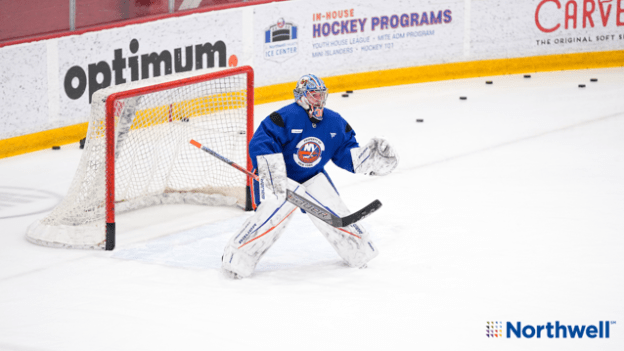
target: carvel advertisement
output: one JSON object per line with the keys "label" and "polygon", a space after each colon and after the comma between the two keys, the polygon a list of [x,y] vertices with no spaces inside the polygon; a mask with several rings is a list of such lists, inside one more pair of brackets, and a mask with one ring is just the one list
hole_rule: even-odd
{"label": "carvel advertisement", "polygon": [[500,58],[521,57],[586,52],[624,50],[624,0],[535,0],[519,1],[489,0],[487,1],[472,1],[470,6],[471,18],[471,29],[469,33],[470,49],[469,60]]}

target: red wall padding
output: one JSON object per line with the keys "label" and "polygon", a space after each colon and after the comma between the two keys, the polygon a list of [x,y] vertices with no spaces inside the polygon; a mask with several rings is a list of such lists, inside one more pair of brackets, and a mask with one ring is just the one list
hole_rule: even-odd
{"label": "red wall padding", "polygon": [[[92,26],[112,23],[150,15],[167,14],[169,11],[168,4],[168,0],[76,0],[76,29],[80,29]],[[177,4],[176,8],[179,7],[183,0],[177,0]]]}
{"label": "red wall padding", "polygon": [[4,0],[0,2],[0,41],[3,41],[25,37],[52,33],[66,31],[70,29],[69,11],[69,0]]}
{"label": "red wall padding", "polygon": [[[70,0],[0,0],[0,43],[50,34],[66,32],[70,30],[70,19],[69,8]],[[164,15],[169,13],[169,0],[76,0],[75,30],[79,30],[97,26],[121,23],[143,17],[155,15]],[[259,0],[202,0],[196,8],[188,9],[184,12],[206,7],[229,5],[240,3],[251,5]],[[184,0],[175,0],[174,9],[178,11]]]}

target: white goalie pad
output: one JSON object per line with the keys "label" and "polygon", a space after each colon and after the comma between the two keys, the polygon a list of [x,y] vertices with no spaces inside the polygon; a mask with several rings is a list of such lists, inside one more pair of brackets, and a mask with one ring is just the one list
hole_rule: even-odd
{"label": "white goalie pad", "polygon": [[258,174],[260,179],[259,184],[260,201],[263,202],[267,200],[274,199],[282,202],[286,197],[286,192],[287,182],[286,169],[284,159],[282,153],[276,153],[274,154],[270,154],[257,156]]}
{"label": "white goalie pad", "polygon": [[[230,240],[226,246],[222,260],[222,270],[227,276],[235,278],[244,278],[250,276],[262,257],[279,238],[288,224],[293,213],[299,208],[287,201],[270,198],[261,203],[254,215],[247,220],[242,227]],[[368,232],[360,221],[345,228],[336,228],[313,216],[308,214],[313,223],[339,255],[349,266],[361,268],[378,255],[378,250],[371,240]],[[301,185],[287,178],[287,188],[326,209],[341,217],[351,213],[325,175],[321,173]]]}
{"label": "white goalie pad", "polygon": [[351,149],[351,154],[355,173],[370,175],[376,175],[381,176],[389,174],[397,167],[399,159],[396,150],[391,146],[389,142],[381,138],[373,138],[363,147],[355,148]]}
{"label": "white goalie pad", "polygon": [[[273,198],[262,202],[256,210],[255,214],[246,221],[241,229],[230,240],[226,246],[222,260],[222,269],[225,274],[232,277],[241,278],[247,277],[252,274],[258,262],[273,244],[274,242],[278,240],[292,215],[298,208],[289,202]],[[288,180],[288,188],[298,194],[303,196],[306,190],[300,185],[292,180]]]}
{"label": "white goalie pad", "polygon": [[[307,214],[317,228],[329,242],[338,254],[349,266],[361,268],[368,262],[377,256],[379,252],[377,248],[370,239],[370,235],[363,225],[359,222],[343,228],[336,228],[309,214]],[[307,197],[319,205],[339,216],[345,216],[351,213],[334,188],[323,173],[321,173],[304,183]]]}

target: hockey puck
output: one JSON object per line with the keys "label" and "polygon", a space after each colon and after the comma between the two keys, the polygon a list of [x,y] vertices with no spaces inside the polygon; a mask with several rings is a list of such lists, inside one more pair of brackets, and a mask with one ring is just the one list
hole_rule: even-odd
{"label": "hockey puck", "polygon": [[86,138],[84,138],[80,140],[79,145],[80,145],[80,149],[84,149],[85,144],[86,140]]}
{"label": "hockey puck", "polygon": [[351,90],[346,91],[347,94],[350,94],[354,92]]}
{"label": "hockey puck", "polygon": [[342,94],[342,97],[349,97],[349,94]]}
{"label": "hockey puck", "polygon": [[578,87],[581,88],[585,88],[585,84],[579,84]]}
{"label": "hockey puck", "polygon": [[531,78],[531,75],[524,75],[524,78]]}
{"label": "hockey puck", "polygon": [[53,145],[52,150],[59,150],[62,148],[59,146],[54,146]]}
{"label": "hockey puck", "polygon": [[463,96],[462,97],[461,95],[460,100],[467,100],[467,97]]}
{"label": "hockey puck", "polygon": [[493,84],[493,82],[491,81],[486,81],[486,84]]}
{"label": "hockey puck", "polygon": [[589,80],[592,82],[596,82],[599,80],[597,78],[593,78]]}
{"label": "hockey puck", "polygon": [[416,122],[422,122],[425,120],[421,119],[417,119]]}

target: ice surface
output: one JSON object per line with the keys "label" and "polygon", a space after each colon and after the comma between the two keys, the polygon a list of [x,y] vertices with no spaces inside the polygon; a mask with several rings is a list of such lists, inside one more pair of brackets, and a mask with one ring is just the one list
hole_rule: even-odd
{"label": "ice surface", "polygon": [[[378,197],[385,206],[365,221],[381,253],[365,270],[346,267],[305,216],[299,213],[250,278],[234,282],[219,274],[219,260],[226,241],[250,214],[234,208],[207,208],[189,205],[161,206],[121,215],[118,219],[118,246],[113,252],[55,249],[33,245],[24,239],[25,228],[66,193],[81,154],[77,145],[0,159],[0,350],[380,350],[624,350],[624,68],[535,74],[480,78],[356,91],[347,99],[337,92],[328,97],[328,107],[341,113],[349,122],[363,145],[372,136],[384,136],[394,143],[402,157],[398,168],[386,178],[354,175],[331,166],[327,168],[349,208],[360,208]],[[612,320],[610,339],[487,339],[486,321],[500,321],[536,325],[554,323],[588,325]],[[256,123],[286,102],[256,106]]]}

